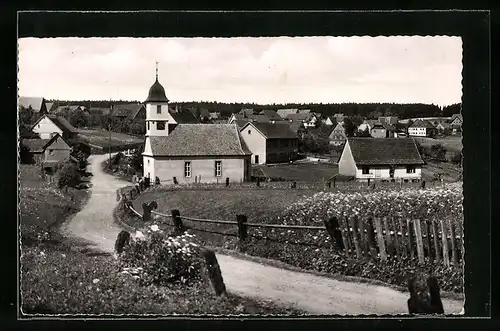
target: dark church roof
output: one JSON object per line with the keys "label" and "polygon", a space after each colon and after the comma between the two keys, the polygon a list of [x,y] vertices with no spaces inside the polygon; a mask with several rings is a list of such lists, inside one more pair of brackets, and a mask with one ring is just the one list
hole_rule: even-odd
{"label": "dark church roof", "polygon": [[145,101],[145,103],[152,102],[167,102],[169,101],[166,96],[164,87],[159,83],[158,78],[159,77],[156,77],[156,81],[154,83],[150,88],[148,97]]}

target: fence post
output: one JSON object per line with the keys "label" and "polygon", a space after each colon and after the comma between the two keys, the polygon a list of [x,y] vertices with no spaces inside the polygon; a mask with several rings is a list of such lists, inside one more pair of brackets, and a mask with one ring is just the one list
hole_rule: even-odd
{"label": "fence post", "polygon": [[347,218],[343,218],[343,222],[344,234],[343,239],[344,237],[347,249],[346,253],[354,253],[354,249],[353,245],[351,241],[351,233],[349,229],[349,223]]}
{"label": "fence post", "polygon": [[380,257],[382,261],[386,261],[387,259],[387,255],[385,245],[381,223],[380,218],[375,218],[374,221],[375,221],[375,225],[377,232],[377,237]]}
{"label": "fence post", "polygon": [[333,186],[335,189],[336,185],[336,179],[334,176],[333,181]]}
{"label": "fence post", "polygon": [[175,209],[170,211],[172,212],[171,213],[175,229],[180,232],[183,233],[185,230],[185,228],[181,219],[179,210]]}
{"label": "fence post", "polygon": [[229,177],[226,177],[225,186],[228,187],[229,185]]}
{"label": "fence post", "polygon": [[449,267],[450,263],[449,258],[448,244],[447,237],[447,232],[446,225],[445,221],[441,219],[440,221],[441,225],[442,238],[443,254],[443,261],[445,266],[448,267]]}
{"label": "fence post", "polygon": [[329,234],[331,238],[334,243],[335,248],[339,250],[344,250],[345,246],[343,241],[342,234],[339,228],[340,228],[339,223],[336,217],[333,217],[329,219],[325,219],[324,223],[327,231]]}
{"label": "fence post", "polygon": [[428,254],[427,254],[431,261],[435,260],[434,259],[434,255],[432,251],[431,244],[431,238],[430,240],[431,235],[431,231],[430,227],[431,227],[429,219],[426,219],[425,224],[425,228],[426,240],[425,240],[427,248]]}
{"label": "fence post", "polygon": [[419,263],[423,264],[424,262],[423,239],[422,241],[421,225],[419,219],[415,219],[414,221],[413,219],[415,234],[416,242],[418,258],[419,259]]}
{"label": "fence post", "polygon": [[367,257],[368,257],[368,247],[366,239],[365,240],[366,236],[364,226],[364,224],[362,218],[355,216],[356,223],[359,230],[360,245],[364,256]]}
{"label": "fence post", "polygon": [[436,221],[432,221],[432,228],[433,236],[434,248],[435,258],[438,263],[441,261],[441,251],[439,248],[439,241],[438,234],[439,234],[438,230],[438,226]]}
{"label": "fence post", "polygon": [[373,219],[372,217],[368,217],[367,222],[367,239],[370,251],[370,254],[372,259],[376,259],[377,254],[377,250],[374,243],[375,241],[374,235],[375,236],[373,223]]}
{"label": "fence post", "polygon": [[367,181],[368,186],[367,184],[368,188],[370,185],[370,178],[368,178],[368,183]]}
{"label": "fence post", "polygon": [[401,245],[403,255],[405,258],[408,254],[407,245],[407,241],[405,235],[403,221],[400,217],[399,222],[399,226],[401,234],[401,241],[402,247]]}
{"label": "fence post", "polygon": [[226,294],[226,288],[218,262],[215,253],[211,250],[207,249],[203,249],[202,254],[204,256],[207,268],[208,275],[210,279],[211,283],[217,297]]}
{"label": "fence post", "polygon": [[260,187],[260,177],[257,177],[257,184],[256,182],[257,187]]}
{"label": "fence post", "polygon": [[421,188],[424,189],[425,189],[425,184],[426,184],[425,180],[422,180],[421,184]]}
{"label": "fence post", "polygon": [[383,220],[383,225],[385,229],[385,236],[387,244],[387,251],[392,255],[394,255],[394,247],[392,239],[389,228],[387,217],[384,217]]}
{"label": "fence post", "polygon": [[354,244],[356,253],[356,256],[359,260],[362,256],[362,252],[361,250],[358,236],[357,225],[354,218],[350,217],[349,220],[349,225],[352,227],[353,239]]}
{"label": "fence post", "polygon": [[410,256],[413,260],[415,254],[414,252],[413,243],[412,232],[412,227],[411,223],[412,223],[411,219],[407,219],[407,223],[408,239],[408,247],[410,252]]}
{"label": "fence post", "polygon": [[238,234],[240,241],[245,241],[248,235],[247,231],[247,227],[246,223],[247,221],[247,217],[244,215],[239,214],[237,215],[236,215],[238,226]]}
{"label": "fence post", "polygon": [[391,223],[394,230],[394,237],[393,241],[395,248],[396,253],[399,258],[400,255],[400,246],[399,248],[400,241],[398,237],[398,232],[395,220],[393,216],[391,216]]}
{"label": "fence post", "polygon": [[456,242],[454,225],[452,220],[450,217],[449,222],[451,238],[452,259],[454,267],[455,266],[458,265],[458,260],[457,247]]}

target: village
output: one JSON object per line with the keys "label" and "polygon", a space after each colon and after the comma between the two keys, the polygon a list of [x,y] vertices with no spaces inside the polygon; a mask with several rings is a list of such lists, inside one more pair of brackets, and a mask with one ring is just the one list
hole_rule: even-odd
{"label": "village", "polygon": [[167,70],[161,71],[157,61],[153,72],[142,72],[148,85],[140,86],[141,100],[71,100],[20,93],[18,101],[19,179],[19,213],[23,314],[293,315],[463,314],[464,290],[464,253],[461,103],[434,104],[401,102],[275,103],[241,103],[169,100],[176,90]]}
{"label": "village", "polygon": [[[140,135],[141,130],[137,128],[135,136],[145,141],[125,146],[139,148],[143,156],[143,169],[138,169],[137,176],[146,177],[152,182],[157,178],[164,182],[193,183],[223,182],[228,177],[230,182],[239,183],[252,180],[252,168],[261,169],[275,165],[323,162],[338,165],[338,172],[321,177],[325,180],[346,180],[421,181],[424,164],[423,146],[429,149],[425,156],[432,153],[432,161],[460,164],[461,156],[461,134],[462,116],[458,113],[448,117],[422,117],[401,119],[396,116],[381,116],[376,119],[356,119],[363,121],[357,125],[349,117],[339,113],[329,116],[306,109],[266,109],[257,112],[252,109],[243,109],[223,119],[220,112],[195,111],[171,105],[158,78],[150,89],[148,97],[143,103],[119,104],[112,105],[109,109],[93,108],[87,109],[84,105],[57,106],[41,97],[20,97],[20,108],[31,113],[31,118],[39,118],[32,124],[32,136],[22,141],[39,165],[49,172],[56,163],[69,158],[73,143],[83,141],[77,137],[79,132],[69,121],[72,116],[89,117],[96,113],[112,117],[114,121],[130,127],[144,127],[144,136]],[[299,146],[309,132],[321,132],[329,145],[321,154],[299,152]],[[98,147],[87,141],[89,151],[94,146],[102,152],[110,149],[105,142]],[[433,172],[429,179],[450,177],[444,172]],[[346,132],[346,125],[351,129]]]}

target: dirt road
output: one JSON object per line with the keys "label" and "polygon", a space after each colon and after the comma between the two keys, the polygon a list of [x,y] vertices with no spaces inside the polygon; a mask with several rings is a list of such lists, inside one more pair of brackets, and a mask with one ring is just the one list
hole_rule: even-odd
{"label": "dirt road", "polygon": [[[310,274],[291,271],[278,268],[217,253],[217,256],[228,291],[245,296],[269,300],[288,306],[291,305],[313,314],[406,314],[408,293],[403,293],[386,287],[367,284],[340,281]],[[63,230],[67,235],[74,235],[90,241],[96,244],[98,248],[108,252],[112,252],[117,234],[121,229],[113,222],[112,211],[116,203],[116,190],[128,184],[103,172],[99,166],[108,156],[92,155],[89,160],[91,164],[89,171],[93,172],[91,196],[86,206],[67,224]],[[443,299],[445,312],[450,314],[459,313],[463,306],[463,301]]]}

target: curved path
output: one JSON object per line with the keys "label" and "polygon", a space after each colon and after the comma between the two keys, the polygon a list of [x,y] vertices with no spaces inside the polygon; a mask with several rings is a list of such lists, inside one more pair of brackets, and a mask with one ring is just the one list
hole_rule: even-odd
{"label": "curved path", "polygon": [[[397,291],[387,287],[362,283],[346,282],[299,272],[291,271],[229,256],[218,253],[217,256],[228,291],[245,296],[268,300],[288,306],[291,305],[313,314],[406,314],[409,294]],[[92,155],[89,159],[90,163],[89,170],[93,172],[91,192],[91,196],[86,206],[67,223],[62,231],[69,235],[73,235],[87,240],[95,244],[99,248],[107,252],[113,252],[115,238],[121,229],[113,222],[112,211],[116,204],[116,190],[129,184],[101,171],[101,163],[108,157],[104,155]],[[458,300],[442,299],[446,314],[458,314],[462,310],[463,302]]]}

